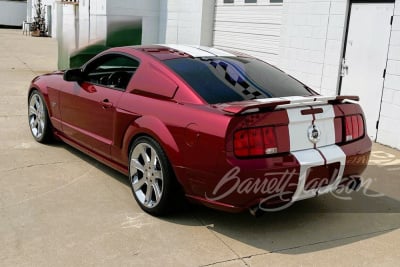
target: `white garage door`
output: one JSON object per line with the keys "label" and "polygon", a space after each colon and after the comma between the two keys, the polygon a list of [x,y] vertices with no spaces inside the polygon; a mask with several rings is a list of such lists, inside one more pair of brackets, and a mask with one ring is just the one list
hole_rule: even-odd
{"label": "white garage door", "polygon": [[[250,1],[242,0],[217,0],[216,3],[214,29],[214,46],[222,48],[237,50],[253,56],[258,57],[272,64],[276,64],[278,60],[279,45],[280,37],[282,13],[282,3],[273,3],[280,1],[272,0],[255,0]],[[254,3],[244,3],[247,2],[256,2]]]}
{"label": "white garage door", "polygon": [[374,140],[376,139],[384,79],[384,71],[386,67],[391,29],[391,18],[393,14],[394,3],[353,3],[351,9],[346,47],[345,60],[347,68],[342,79],[341,90],[341,95],[356,95],[360,96],[360,103],[365,113],[368,135]]}

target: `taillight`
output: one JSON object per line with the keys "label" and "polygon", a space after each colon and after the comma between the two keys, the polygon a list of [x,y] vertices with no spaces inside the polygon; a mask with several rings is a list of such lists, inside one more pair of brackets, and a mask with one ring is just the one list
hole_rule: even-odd
{"label": "taillight", "polygon": [[364,134],[364,124],[363,119],[361,115],[352,115],[350,116],[346,116],[344,119],[345,137],[345,142],[355,140],[363,136]]}
{"label": "taillight", "polygon": [[239,157],[254,156],[258,156],[272,154],[277,153],[278,151],[274,129],[273,127],[261,127],[257,128],[245,129],[237,131],[234,135],[234,151],[235,155]]}
{"label": "taillight", "polygon": [[264,149],[263,136],[261,128],[255,128],[248,130],[249,134],[249,151],[250,155],[261,155],[264,153]]}
{"label": "taillight", "polygon": [[250,155],[249,154],[249,135],[248,131],[239,131],[235,133],[234,138],[234,145],[235,155],[241,157]]}

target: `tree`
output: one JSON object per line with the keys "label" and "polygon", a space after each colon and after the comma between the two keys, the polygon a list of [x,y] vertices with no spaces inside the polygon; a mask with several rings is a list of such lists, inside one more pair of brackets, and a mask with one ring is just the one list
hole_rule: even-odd
{"label": "tree", "polygon": [[45,16],[44,7],[42,1],[43,0],[37,0],[37,2],[35,5],[35,10],[36,14],[34,18],[34,20],[31,26],[32,35],[37,36],[45,36],[46,34],[46,30],[45,19],[44,14]]}

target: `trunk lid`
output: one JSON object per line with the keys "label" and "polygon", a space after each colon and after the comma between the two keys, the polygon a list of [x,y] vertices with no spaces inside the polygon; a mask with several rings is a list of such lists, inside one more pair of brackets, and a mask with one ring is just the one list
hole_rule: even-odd
{"label": "trunk lid", "polygon": [[[359,97],[353,96],[315,96],[305,97],[297,96],[295,97],[287,97],[263,99],[259,99],[214,105],[214,107],[224,112],[228,115],[233,116],[231,127],[228,131],[228,136],[231,134],[233,143],[231,148],[228,144],[228,149],[235,150],[235,146],[240,146],[242,150],[240,155],[245,155],[242,149],[249,145],[249,156],[253,156],[250,151],[261,151],[253,148],[267,143],[270,138],[270,131],[274,131],[276,148],[270,144],[264,147],[264,154],[271,154],[304,150],[332,145],[343,141],[343,112],[338,108],[336,104],[347,103],[357,103]],[[262,129],[259,131],[254,131],[259,128]],[[250,129],[247,133],[245,129]]]}

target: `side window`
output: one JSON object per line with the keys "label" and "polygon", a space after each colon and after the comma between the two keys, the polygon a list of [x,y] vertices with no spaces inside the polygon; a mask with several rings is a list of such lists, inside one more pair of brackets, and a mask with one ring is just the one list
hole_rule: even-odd
{"label": "side window", "polygon": [[91,83],[115,89],[121,90],[125,90],[135,72],[139,65],[139,61],[127,56],[119,54],[106,54],[92,62],[85,68],[86,80]]}

